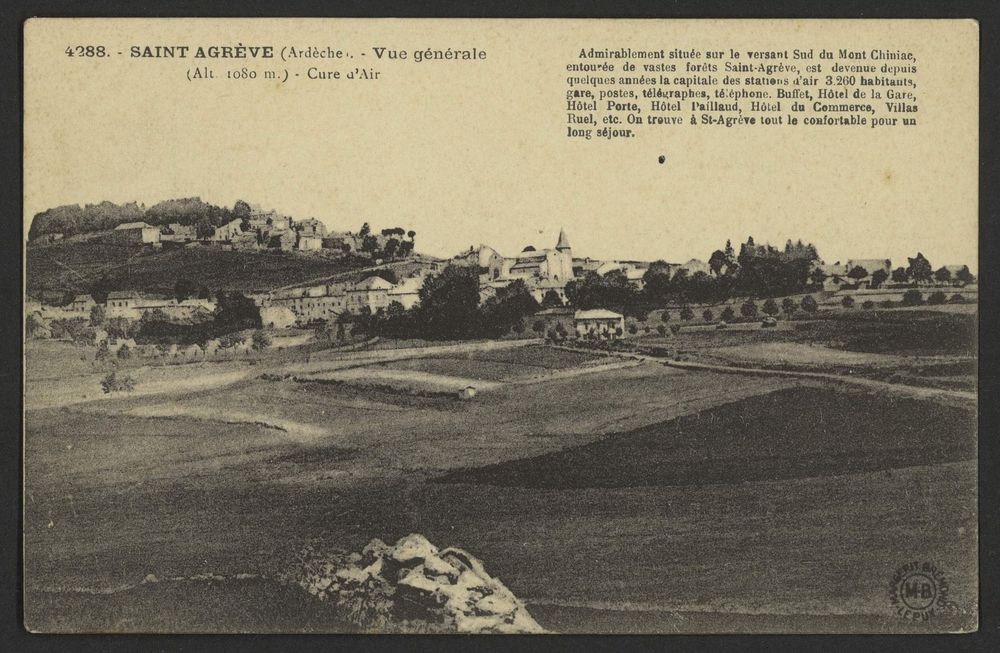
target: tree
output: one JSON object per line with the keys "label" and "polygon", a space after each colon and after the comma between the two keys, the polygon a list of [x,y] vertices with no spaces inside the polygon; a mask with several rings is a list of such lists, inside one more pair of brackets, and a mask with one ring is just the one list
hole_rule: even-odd
{"label": "tree", "polygon": [[128,360],[131,356],[131,350],[127,344],[122,344],[119,348],[117,352],[117,358],[120,360]]}
{"label": "tree", "polygon": [[185,300],[196,295],[199,289],[197,283],[187,278],[178,278],[174,287],[174,295],[178,302]]}
{"label": "tree", "polygon": [[211,238],[215,233],[215,227],[209,218],[204,218],[195,223],[196,237],[199,239],[204,239]]}
{"label": "tree", "polygon": [[106,321],[106,330],[110,336],[117,338],[126,339],[131,338],[134,333],[135,327],[134,322],[122,317],[114,317]]}
{"label": "tree", "polygon": [[535,333],[540,334],[545,331],[546,324],[544,320],[540,319],[534,321],[532,325],[532,329]]}
{"label": "tree", "polygon": [[810,274],[809,279],[814,285],[819,286],[823,284],[828,277],[828,276],[822,269],[817,267]]}
{"label": "tree", "polygon": [[934,278],[936,282],[941,283],[949,283],[952,279],[952,273],[947,267],[943,266],[934,272]]}
{"label": "tree", "polygon": [[545,292],[541,304],[542,308],[555,308],[560,307],[564,304],[557,291],[550,289]]}
{"label": "tree", "polygon": [[369,254],[373,258],[375,258],[379,249],[378,240],[377,236],[369,234],[362,237],[361,251]]}
{"label": "tree", "polygon": [[671,318],[670,313],[669,311],[665,310],[663,310],[660,315],[660,318],[661,322],[665,323],[669,322]]}
{"label": "tree", "polygon": [[716,276],[720,276],[723,269],[727,267],[728,261],[725,253],[721,250],[715,250],[711,255],[708,262],[709,267]]}
{"label": "tree", "polygon": [[765,314],[772,316],[776,316],[779,312],[779,308],[777,304],[774,299],[770,298],[763,303],[762,310]]}
{"label": "tree", "polygon": [[363,239],[368,236],[371,232],[370,226],[368,222],[365,222],[359,230],[358,235],[359,238]]}
{"label": "tree", "polygon": [[906,269],[902,267],[898,267],[892,271],[891,276],[892,282],[897,283],[907,283],[909,280],[909,275]]}
{"label": "tree", "polygon": [[726,306],[722,312],[720,317],[723,321],[730,322],[735,319],[735,312],[731,306]]}
{"label": "tree", "polygon": [[794,313],[797,307],[796,302],[790,297],[785,297],[782,301],[782,309],[785,313],[790,315]]}
{"label": "tree", "polygon": [[868,271],[861,266],[856,266],[847,273],[848,278],[852,279],[856,282],[861,280],[868,276]]}
{"label": "tree", "polygon": [[818,309],[818,305],[815,299],[811,295],[807,295],[801,299],[801,306],[803,310],[810,314],[815,313]]}
{"label": "tree", "polygon": [[245,200],[237,200],[234,205],[232,212],[234,217],[245,221],[249,219],[252,213],[252,208]]}
{"label": "tree", "polygon": [[963,265],[955,275],[955,279],[960,282],[964,285],[975,283],[976,279],[967,266]]}
{"label": "tree", "polygon": [[256,351],[261,351],[266,349],[271,346],[272,342],[271,338],[265,331],[258,329],[253,332],[252,337],[252,348]]}
{"label": "tree", "polygon": [[135,381],[131,376],[124,374],[120,376],[113,370],[102,379],[101,384],[103,392],[107,394],[119,392],[124,392],[128,393],[133,391],[135,386]]}
{"label": "tree", "polygon": [[638,330],[638,326],[634,323],[630,323],[627,328],[628,332],[632,335],[633,335],[637,334]]}
{"label": "tree", "polygon": [[912,258],[908,258],[909,265],[906,271],[909,277],[918,283],[927,282],[931,280],[933,274],[931,264],[922,254],[918,252],[916,257]]}
{"label": "tree", "polygon": [[651,263],[643,275],[643,294],[647,302],[652,305],[663,305],[668,301],[673,291],[671,280],[671,272],[669,264],[663,260],[658,260]]}
{"label": "tree", "polygon": [[113,283],[109,280],[107,276],[103,275],[88,288],[92,297],[97,304],[105,304],[110,291],[114,289]]}
{"label": "tree", "polygon": [[497,290],[496,295],[488,299],[482,306],[480,323],[485,335],[496,337],[504,334],[510,330],[512,326],[525,318],[538,312],[540,306],[523,280],[518,279],[506,286]]}
{"label": "tree", "polygon": [[95,361],[102,362],[108,361],[111,357],[111,353],[108,344],[106,340],[102,340],[98,345],[97,349],[95,353]]}
{"label": "tree", "polygon": [[849,295],[845,295],[841,301],[841,305],[845,308],[849,309],[853,307],[855,303],[855,301],[853,297]]}
{"label": "tree", "polygon": [[935,291],[928,296],[927,303],[931,305],[938,305],[946,303],[947,299],[946,294],[942,291]]}
{"label": "tree", "polygon": [[90,326],[100,326],[106,320],[106,310],[104,306],[100,304],[95,304],[90,311]]}
{"label": "tree", "polygon": [[385,258],[389,259],[393,259],[400,245],[400,241],[395,238],[391,238],[387,240],[383,249],[383,254]]}
{"label": "tree", "polygon": [[656,326],[657,333],[661,336],[665,336],[667,329],[666,325],[662,324]]}
{"label": "tree", "polygon": [[710,322],[714,319],[714,315],[711,309],[706,308],[702,314],[703,321]]}
{"label": "tree", "polygon": [[418,293],[420,302],[417,312],[419,327],[424,337],[431,339],[461,339],[480,336],[482,329],[482,315],[479,310],[479,287],[478,270],[463,266],[450,265],[439,274],[428,276]]}
{"label": "tree", "polygon": [[965,298],[959,293],[954,293],[949,300],[949,303],[954,304],[961,304],[965,303]]}
{"label": "tree", "polygon": [[217,298],[217,303],[215,312],[214,323],[219,332],[226,333],[248,329],[259,329],[262,325],[259,308],[254,301],[235,291],[229,292],[219,291]]}
{"label": "tree", "polygon": [[691,308],[685,305],[680,312],[680,316],[681,320],[686,321],[693,320],[694,314]]}
{"label": "tree", "polygon": [[749,299],[741,305],[740,310],[742,316],[749,318],[753,318],[757,317],[758,313],[758,309],[756,303]]}
{"label": "tree", "polygon": [[871,273],[870,286],[873,288],[879,288],[889,277],[889,273],[884,268],[880,268]]}
{"label": "tree", "polygon": [[582,309],[605,308],[622,311],[628,315],[632,315],[638,304],[635,288],[629,283],[625,274],[620,271],[614,271],[602,276],[594,272],[590,272],[581,280],[575,280],[567,283],[566,292],[574,306]]}
{"label": "tree", "polygon": [[875,306],[875,302],[871,300],[867,300],[862,303],[862,308],[866,310],[870,310],[874,308]]}
{"label": "tree", "polygon": [[917,306],[923,304],[923,297],[921,292],[916,289],[910,289],[903,294],[902,303],[905,306]]}

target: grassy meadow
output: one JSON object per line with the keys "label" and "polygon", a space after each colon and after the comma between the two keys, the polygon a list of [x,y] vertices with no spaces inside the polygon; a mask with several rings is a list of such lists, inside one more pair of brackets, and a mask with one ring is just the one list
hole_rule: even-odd
{"label": "grassy meadow", "polygon": [[[896,396],[891,390],[853,390],[825,381],[676,369],[660,363],[516,342],[355,352],[327,352],[304,361],[291,350],[256,362],[200,363],[139,371],[136,393],[108,398],[93,396],[97,373],[84,361],[58,369],[79,353],[59,342],[32,343],[26,361],[24,565],[26,626],[40,631],[191,632],[206,631],[337,632],[347,629],[334,610],[281,580],[298,566],[301,547],[316,542],[332,549],[358,550],[374,537],[388,541],[418,531],[440,546],[458,545],[472,552],[522,600],[541,625],[558,632],[821,632],[849,626],[870,632],[968,630],[977,624],[976,403]],[[714,360],[760,366],[784,346],[800,358],[785,363],[820,369],[883,364],[889,356],[896,371],[968,360],[968,349],[886,344],[882,329],[935,317],[874,317],[839,329],[836,323],[768,331],[685,330],[659,339],[663,346]],[[947,574],[956,611],[926,623],[897,618],[888,599],[893,570],[911,560],[934,560]],[[458,400],[455,390],[469,382],[479,389],[473,400]]]}

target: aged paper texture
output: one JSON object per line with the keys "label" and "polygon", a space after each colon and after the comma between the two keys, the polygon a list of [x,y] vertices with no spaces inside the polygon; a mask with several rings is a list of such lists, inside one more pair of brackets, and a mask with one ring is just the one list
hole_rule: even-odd
{"label": "aged paper texture", "polygon": [[440,633],[967,632],[977,629],[978,26],[969,20],[31,19],[24,26],[25,383],[24,594],[26,627],[37,632],[343,632]]}

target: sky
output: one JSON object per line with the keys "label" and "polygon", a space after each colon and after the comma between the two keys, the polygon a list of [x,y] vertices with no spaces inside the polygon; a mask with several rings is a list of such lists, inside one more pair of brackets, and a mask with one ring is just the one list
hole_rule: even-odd
{"label": "sky", "polygon": [[[893,130],[689,127],[659,128],[628,140],[572,140],[565,136],[565,66],[582,46],[733,44],[733,29],[637,21],[622,23],[612,32],[593,21],[457,23],[244,21],[226,23],[33,21],[26,30],[25,220],[54,205],[107,201],[146,203],[191,196],[229,207],[239,198],[301,218],[317,217],[334,229],[401,226],[417,231],[417,251],[446,256],[483,242],[510,256],[528,245],[551,247],[564,227],[577,257],[681,261],[707,258],[728,239],[782,245],[788,239],[813,242],[826,262],[856,258],[891,258],[896,265],[921,250],[933,264],[966,264],[977,270],[976,103],[975,44],[930,38],[919,29],[901,33],[889,46],[918,50],[922,99],[919,127]],[[214,43],[334,44],[357,54],[381,46],[415,49],[433,44],[483,48],[490,54],[485,62],[378,63],[382,79],[371,81],[187,81],[191,60],[67,60],[60,45],[83,36],[126,51],[131,44]],[[737,38],[761,46],[802,42],[801,23],[780,29],[743,26]],[[872,35],[846,24],[811,35],[837,45],[872,44]],[[237,66],[211,62],[217,74]]]}

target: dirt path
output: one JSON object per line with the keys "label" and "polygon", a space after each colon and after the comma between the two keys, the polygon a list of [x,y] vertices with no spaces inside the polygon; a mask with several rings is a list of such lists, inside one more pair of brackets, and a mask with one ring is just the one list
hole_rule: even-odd
{"label": "dirt path", "polygon": [[469,353],[483,351],[493,351],[542,343],[541,339],[525,339],[505,341],[484,341],[436,346],[345,352],[337,357],[318,361],[277,366],[283,373],[312,373],[335,370],[356,365],[365,365],[375,362],[388,362],[446,354]]}
{"label": "dirt path", "polygon": [[764,369],[691,362],[672,361],[653,357],[643,356],[648,360],[657,361],[669,367],[688,370],[696,370],[749,375],[777,376],[793,378],[813,379],[843,383],[915,398],[926,399],[945,398],[976,402],[978,395],[974,392],[923,387],[892,383],[857,377],[853,377],[829,373]]}

